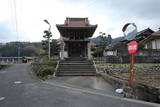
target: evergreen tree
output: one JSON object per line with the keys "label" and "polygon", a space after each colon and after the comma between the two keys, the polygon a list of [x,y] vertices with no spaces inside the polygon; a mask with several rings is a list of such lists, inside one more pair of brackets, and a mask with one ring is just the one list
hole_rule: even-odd
{"label": "evergreen tree", "polygon": [[98,48],[95,50],[94,55],[97,56],[103,56],[103,51],[105,50],[106,46],[110,45],[112,41],[112,39],[111,35],[108,35],[108,37],[103,35],[105,35],[105,33],[102,35],[100,35],[100,40],[98,44]]}

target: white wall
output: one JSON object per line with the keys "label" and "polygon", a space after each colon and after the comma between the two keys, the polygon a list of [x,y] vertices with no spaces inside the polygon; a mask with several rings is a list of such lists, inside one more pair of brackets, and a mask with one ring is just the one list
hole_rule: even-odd
{"label": "white wall", "polygon": [[151,43],[152,43],[152,49],[156,49],[156,43],[154,39]]}
{"label": "white wall", "polygon": [[117,51],[115,50],[113,51],[109,50],[105,51],[107,50],[103,51],[103,56],[113,56],[111,55],[116,56],[117,55]]}
{"label": "white wall", "polygon": [[157,49],[160,49],[160,39],[157,39],[156,41],[157,45]]}
{"label": "white wall", "polygon": [[160,49],[160,39],[156,39],[156,40],[149,41],[149,42],[145,44],[145,48],[148,49],[150,47],[147,47],[147,44],[151,44],[152,45],[152,49]]}

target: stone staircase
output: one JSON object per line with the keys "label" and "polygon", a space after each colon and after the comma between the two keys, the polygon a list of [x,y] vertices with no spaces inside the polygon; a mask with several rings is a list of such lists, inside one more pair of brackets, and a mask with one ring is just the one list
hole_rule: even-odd
{"label": "stone staircase", "polygon": [[93,65],[93,62],[86,59],[86,58],[75,57],[73,58],[68,58],[62,61],[60,61],[59,66],[56,73],[56,76],[94,76],[96,75],[96,71]]}

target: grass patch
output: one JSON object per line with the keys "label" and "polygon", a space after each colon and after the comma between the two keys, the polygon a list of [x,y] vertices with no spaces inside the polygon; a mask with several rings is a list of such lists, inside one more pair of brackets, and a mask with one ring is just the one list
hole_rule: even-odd
{"label": "grass patch", "polygon": [[9,66],[14,64],[8,63],[0,63],[0,66]]}
{"label": "grass patch", "polygon": [[4,63],[0,63],[0,70],[12,65],[14,64]]}

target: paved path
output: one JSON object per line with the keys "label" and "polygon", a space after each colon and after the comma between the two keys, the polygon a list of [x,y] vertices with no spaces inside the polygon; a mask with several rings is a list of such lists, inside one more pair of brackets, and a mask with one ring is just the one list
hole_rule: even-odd
{"label": "paved path", "polygon": [[88,90],[100,93],[107,94],[111,95],[118,96],[122,97],[122,94],[119,94],[115,93],[115,89],[101,77],[100,76],[94,77],[96,76],[75,76],[77,77],[72,76],[70,77],[58,77],[52,78],[44,82],[45,83],[52,85],[58,84],[58,85],[67,87],[78,88],[86,90]]}
{"label": "paved path", "polygon": [[28,65],[26,64],[19,64],[9,67],[8,69],[0,71],[0,107],[156,107],[160,106],[160,105],[156,104],[138,101],[112,96],[106,94],[100,93],[95,92],[97,91],[88,90],[81,88],[74,87],[73,88],[74,84],[71,84],[71,86],[67,85],[59,84],[58,83],[59,80],[54,82],[53,83],[49,81],[41,82],[40,81],[36,79],[31,77],[28,71]]}

